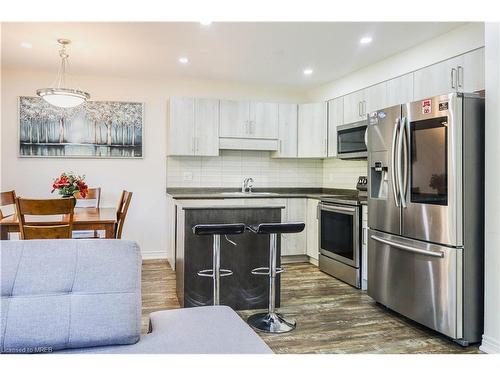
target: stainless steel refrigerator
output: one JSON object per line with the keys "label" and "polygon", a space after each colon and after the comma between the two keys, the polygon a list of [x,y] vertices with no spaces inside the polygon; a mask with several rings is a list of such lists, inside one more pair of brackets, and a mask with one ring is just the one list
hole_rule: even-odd
{"label": "stainless steel refrigerator", "polygon": [[379,303],[451,338],[463,345],[480,341],[483,327],[484,193],[484,100],[475,94],[453,93],[385,109],[370,114],[367,137],[369,178],[368,195],[368,294]]}

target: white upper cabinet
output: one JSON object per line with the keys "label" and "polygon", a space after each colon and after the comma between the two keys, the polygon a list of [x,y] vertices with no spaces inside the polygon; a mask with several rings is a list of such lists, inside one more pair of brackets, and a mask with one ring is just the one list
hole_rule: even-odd
{"label": "white upper cabinet", "polygon": [[461,92],[473,92],[485,89],[485,75],[484,48],[480,48],[460,56],[459,64],[457,68],[457,89]]}
{"label": "white upper cabinet", "polygon": [[193,98],[171,98],[169,104],[168,139],[168,155],[194,155],[195,151],[194,108],[195,102]]}
{"label": "white upper cabinet", "polygon": [[344,116],[343,123],[347,124],[359,121],[365,119],[367,115],[366,106],[366,93],[364,89],[363,89],[344,96]]}
{"label": "white upper cabinet", "polygon": [[341,97],[328,101],[328,157],[337,157],[337,126],[342,125],[343,123],[343,117],[344,101],[343,97]]}
{"label": "white upper cabinet", "polygon": [[250,102],[250,111],[249,134],[251,138],[278,139],[278,104],[276,103]]}
{"label": "white upper cabinet", "polygon": [[197,98],[195,101],[195,155],[204,156],[219,156],[219,100],[207,99],[201,99]]}
{"label": "white upper cabinet", "polygon": [[471,92],[484,89],[484,47],[467,53],[438,63],[419,70],[414,73],[414,100],[418,100],[438,95],[445,94],[452,92]]}
{"label": "white upper cabinet", "polygon": [[247,101],[220,100],[220,137],[246,137],[249,132],[250,110],[250,103]]}
{"label": "white upper cabinet", "polygon": [[364,115],[363,119],[365,119],[367,115],[371,112],[386,108],[387,106],[387,80],[378,84],[369,87],[365,90],[365,94]]}
{"label": "white upper cabinet", "polygon": [[305,158],[312,157],[317,158],[323,158],[327,156],[327,129],[326,106],[325,102],[317,103],[300,104],[298,110],[298,158]]}
{"label": "white upper cabinet", "polygon": [[220,137],[227,138],[249,138],[274,139],[278,139],[278,105],[275,103],[267,103],[243,101],[222,100],[220,104]]}
{"label": "white upper cabinet", "polygon": [[218,143],[219,105],[219,101],[214,99],[176,98],[171,98],[169,105],[168,146],[168,155],[187,156],[214,156],[219,155]]}
{"label": "white upper cabinet", "polygon": [[273,154],[273,157],[284,158],[296,158],[298,155],[298,104],[278,104],[278,133],[279,143],[277,152]]}
{"label": "white upper cabinet", "polygon": [[413,101],[413,73],[409,73],[402,76],[387,81],[387,90],[386,107],[390,107],[402,104]]}

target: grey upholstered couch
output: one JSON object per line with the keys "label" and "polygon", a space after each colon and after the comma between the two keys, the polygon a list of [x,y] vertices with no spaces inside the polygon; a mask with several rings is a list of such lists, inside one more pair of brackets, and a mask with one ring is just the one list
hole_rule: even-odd
{"label": "grey upholstered couch", "polygon": [[0,352],[5,353],[185,353],[271,353],[270,349],[259,337],[232,309],[224,306],[168,310],[150,314],[152,332],[141,337],[141,257],[139,248],[135,242],[120,240],[34,240],[30,241],[0,241],[1,280],[1,333]]}

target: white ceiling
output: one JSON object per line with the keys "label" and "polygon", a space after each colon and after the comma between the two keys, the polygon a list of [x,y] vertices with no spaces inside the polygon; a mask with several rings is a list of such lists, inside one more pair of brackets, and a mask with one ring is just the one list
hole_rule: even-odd
{"label": "white ceiling", "polygon": [[[209,26],[203,26],[197,23],[161,22],[155,23],[2,23],[2,66],[6,68],[24,68],[56,72],[59,64],[57,38],[70,38],[73,42],[69,49],[72,73],[154,78],[169,77],[222,80],[261,84],[299,90],[311,88],[331,81],[460,26],[463,23],[408,23],[366,22],[350,23],[342,22],[320,23],[213,23]],[[361,45],[359,41],[362,36],[372,36],[373,42],[368,45]],[[303,71],[307,66],[315,70],[311,76],[304,76]],[[182,56],[190,58],[187,65],[180,64],[177,59]],[[33,47],[29,49],[20,47],[22,42],[29,42]]]}

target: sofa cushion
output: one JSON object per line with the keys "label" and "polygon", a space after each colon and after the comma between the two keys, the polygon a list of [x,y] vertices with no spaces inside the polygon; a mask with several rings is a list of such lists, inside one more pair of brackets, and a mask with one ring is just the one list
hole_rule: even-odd
{"label": "sofa cushion", "polygon": [[113,346],[94,348],[70,349],[59,352],[71,354],[79,353],[122,354],[272,354],[271,350],[266,344],[229,306],[205,306],[161,311],[150,314],[152,328],[152,332],[142,337],[136,345]]}
{"label": "sofa cushion", "polygon": [[120,240],[57,240],[0,241],[1,271],[1,329],[0,350],[5,353],[49,351],[71,348],[107,345],[134,344],[139,340],[141,325],[141,257],[139,248],[135,242]]}

